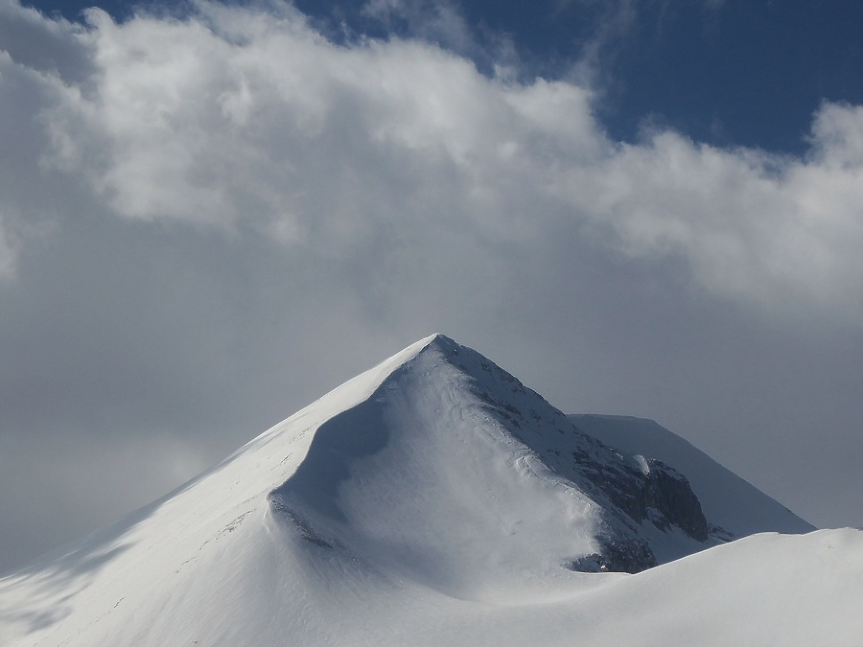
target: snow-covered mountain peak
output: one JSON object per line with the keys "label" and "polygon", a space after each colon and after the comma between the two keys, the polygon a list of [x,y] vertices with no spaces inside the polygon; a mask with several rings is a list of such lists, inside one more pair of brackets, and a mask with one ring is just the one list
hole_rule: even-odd
{"label": "snow-covered mountain peak", "polygon": [[[440,334],[420,341],[366,375],[376,387],[366,397],[320,425],[306,455],[294,474],[268,496],[276,518],[282,519],[291,534],[321,547],[340,547],[372,563],[388,562],[390,568],[464,596],[480,595],[476,589],[464,590],[464,580],[489,590],[501,579],[548,577],[561,569],[639,571],[669,557],[706,547],[711,538],[709,525],[685,477],[660,461],[624,455],[578,430],[566,416],[486,357]],[[432,570],[414,573],[418,563],[435,564]],[[390,547],[394,544],[411,548],[402,556]],[[675,549],[666,548],[669,533]],[[434,529],[448,527],[445,536]]]}
{"label": "snow-covered mountain peak", "polygon": [[564,576],[566,566],[602,550],[596,539],[606,531],[602,508],[574,484],[554,473],[532,448],[511,431],[519,428],[531,438],[558,433],[554,424],[574,434],[566,418],[514,378],[477,353],[438,334],[393,369],[367,399],[333,417],[319,427],[305,457],[292,476],[268,496],[274,516],[289,537],[370,565],[462,598],[486,598],[496,590],[512,590],[516,584]]}
{"label": "snow-covered mountain peak", "polygon": [[[438,618],[458,618],[453,627],[470,628],[478,619],[468,609],[518,608],[527,620],[531,608],[552,614],[596,593],[601,601],[622,580],[591,574],[599,570],[638,572],[757,529],[807,530],[804,521],[775,512],[779,505],[717,466],[667,430],[632,419],[566,416],[491,360],[439,333],[419,341],[334,390],[245,445],[225,461],[163,499],[0,582],[0,643],[14,645],[284,644],[287,636],[296,644],[473,643],[459,633],[442,633]],[[508,614],[496,613],[494,622],[508,621]],[[393,632],[400,622],[414,629]],[[690,485],[691,466],[700,470]]]}

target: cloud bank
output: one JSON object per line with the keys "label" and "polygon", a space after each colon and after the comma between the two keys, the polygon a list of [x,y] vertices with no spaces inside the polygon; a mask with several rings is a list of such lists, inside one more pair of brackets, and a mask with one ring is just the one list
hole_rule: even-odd
{"label": "cloud bank", "polygon": [[[141,16],[118,26],[102,10],[90,10],[85,27],[47,20],[6,1],[4,15],[27,23],[41,41],[13,42],[1,62],[5,97],[27,95],[27,104],[7,112],[5,144],[17,132],[32,132],[41,149],[30,154],[33,173],[63,174],[82,183],[118,217],[148,221],[176,221],[230,232],[243,227],[280,240],[288,253],[297,245],[335,259],[364,255],[396,232],[400,244],[424,245],[452,231],[479,244],[492,240],[541,248],[550,237],[587,235],[616,252],[639,258],[678,257],[685,261],[694,282],[712,293],[756,303],[833,309],[860,324],[863,304],[847,297],[863,276],[858,250],[863,242],[860,207],[863,202],[863,109],[826,102],[813,117],[810,154],[803,159],[780,157],[762,151],[715,149],[668,130],[647,131],[636,145],[610,141],[593,115],[591,89],[568,82],[537,79],[527,84],[481,75],[470,61],[420,40],[366,41],[343,46],[328,41],[288,4],[246,9],[199,2],[193,15],[181,19]],[[3,219],[2,267],[8,276],[15,263],[15,226]],[[0,210],[28,220],[33,206],[15,198]]]}

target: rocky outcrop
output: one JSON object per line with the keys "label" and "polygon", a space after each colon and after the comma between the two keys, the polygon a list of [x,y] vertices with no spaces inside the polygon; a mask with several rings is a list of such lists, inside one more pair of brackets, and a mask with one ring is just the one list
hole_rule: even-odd
{"label": "rocky outcrop", "polygon": [[599,539],[599,551],[572,561],[565,565],[571,570],[582,572],[619,572],[636,573],[652,567],[657,566],[657,560],[646,542],[627,538],[622,540],[606,536]]}
{"label": "rocky outcrop", "polygon": [[469,389],[484,405],[489,416],[501,423],[512,435],[531,449],[546,466],[587,494],[606,511],[605,528],[598,538],[598,553],[571,561],[567,566],[575,570],[637,572],[658,565],[647,539],[639,533],[639,526],[648,522],[665,533],[678,528],[695,541],[704,542],[708,539],[708,525],[698,500],[684,476],[660,460],[624,455],[582,431],[563,414],[513,376],[482,356],[445,338],[438,338],[436,342],[454,365],[470,376]]}
{"label": "rocky outcrop", "polygon": [[[708,540],[708,524],[702,510],[699,500],[692,490],[686,477],[658,459],[643,459],[646,466],[646,481],[644,485],[642,500],[642,511],[660,530],[667,530],[674,525],[696,540],[704,542]],[[654,510],[658,514],[651,514]]]}
{"label": "rocky outcrop", "polygon": [[[571,454],[580,471],[588,476],[590,483],[600,490],[611,502],[637,524],[649,521],[659,529],[667,532],[674,527],[679,528],[695,541],[706,542],[709,536],[709,527],[698,499],[685,476],[659,460],[634,457],[632,461],[621,460],[615,463],[596,461],[597,451],[580,448]],[[594,443],[600,442],[590,439]]]}

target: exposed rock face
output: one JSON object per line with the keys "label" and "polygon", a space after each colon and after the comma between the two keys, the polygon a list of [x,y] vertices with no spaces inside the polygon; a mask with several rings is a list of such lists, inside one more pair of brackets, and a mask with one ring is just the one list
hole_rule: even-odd
{"label": "exposed rock face", "polygon": [[657,560],[645,541],[622,541],[607,537],[600,541],[600,551],[573,561],[565,565],[571,570],[582,572],[619,572],[636,573],[657,565]]}
{"label": "exposed rock face", "polygon": [[660,530],[667,531],[676,526],[693,539],[703,542],[709,538],[708,525],[698,500],[685,476],[659,460],[637,457],[635,461],[626,461],[622,455],[616,464],[600,463],[595,460],[596,453],[580,449],[573,452],[573,458],[579,469],[590,476],[590,481],[617,507],[626,513],[630,519],[640,524],[647,519]]}
{"label": "exposed rock face", "polygon": [[[686,477],[658,459],[644,459],[647,470],[643,501],[643,509],[645,516],[649,516],[655,525],[662,530],[666,530],[672,526],[677,526],[694,539],[704,542],[708,540],[708,525],[703,513],[699,500],[693,492]],[[657,515],[649,514],[655,510]]]}

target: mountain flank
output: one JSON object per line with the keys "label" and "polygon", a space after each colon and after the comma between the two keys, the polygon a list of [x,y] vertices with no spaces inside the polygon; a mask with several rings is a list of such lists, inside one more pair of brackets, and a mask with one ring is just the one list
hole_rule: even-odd
{"label": "mountain flank", "polygon": [[[760,531],[809,532],[812,527],[675,435],[648,420],[604,416],[566,416],[489,359],[441,334],[423,339],[328,394],[256,438],[221,463],[166,497],[69,547],[0,580],[0,643],[7,645],[109,645],[519,644],[571,644],[573,631],[590,638],[583,644],[669,644],[644,637],[669,635],[668,613],[658,611],[672,599],[683,608],[706,604],[695,616],[705,618],[714,595],[739,595],[769,549],[776,581],[787,581],[780,556],[816,551],[811,561],[795,567],[801,587],[821,581],[815,565],[834,578],[841,561],[846,569],[835,581],[839,590],[863,571],[862,559],[848,553],[860,546],[859,532],[812,534],[798,541],[786,535],[731,541]],[[725,569],[740,576],[709,592],[697,578],[727,578]],[[736,601],[724,611],[734,623],[754,607]],[[612,618],[640,618],[646,636],[636,636],[632,623]],[[809,588],[793,591],[793,605],[807,599]],[[714,634],[733,639],[733,626]],[[844,613],[844,598],[834,607]]]}

